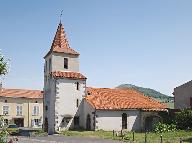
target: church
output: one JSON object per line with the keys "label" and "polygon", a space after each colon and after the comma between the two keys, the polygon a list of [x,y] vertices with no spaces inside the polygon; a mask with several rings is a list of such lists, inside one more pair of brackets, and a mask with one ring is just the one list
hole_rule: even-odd
{"label": "church", "polygon": [[58,131],[73,129],[74,130],[78,130],[82,129],[87,130],[100,130],[113,131],[111,130],[119,131],[123,129],[126,129],[130,131],[136,131],[151,130],[156,122],[162,120],[158,113],[166,111],[166,106],[150,98],[135,90],[131,89],[102,88],[87,87],[86,83],[87,77],[79,72],[79,58],[80,54],[71,48],[68,42],[66,34],[63,26],[61,21],[58,26],[57,30],[50,49],[44,58],[45,62],[44,67],[44,115],[43,124],[44,130],[48,132],[49,134],[53,134]]}

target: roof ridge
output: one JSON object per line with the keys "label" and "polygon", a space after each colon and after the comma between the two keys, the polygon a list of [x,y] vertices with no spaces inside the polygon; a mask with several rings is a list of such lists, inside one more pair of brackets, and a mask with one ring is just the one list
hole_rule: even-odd
{"label": "roof ridge", "polygon": [[9,89],[3,88],[3,90],[1,92],[0,96],[3,97],[18,98],[28,98],[30,99],[35,98],[33,99],[39,98],[43,98],[43,91],[41,90],[37,90],[21,89]]}
{"label": "roof ridge", "polygon": [[82,80],[87,79],[84,75],[79,72],[67,71],[69,72],[61,71],[54,71],[50,73],[52,74],[51,75],[54,77],[64,78],[79,79],[84,79]]}
{"label": "roof ridge", "polygon": [[3,86],[2,90],[22,90],[35,91],[41,91],[42,93],[43,90],[34,89],[30,89],[20,88],[4,88]]}
{"label": "roof ridge", "polygon": [[51,73],[56,72],[61,72],[65,73],[69,72],[70,73],[71,72],[76,73],[80,73],[82,72],[70,71],[66,71],[54,70],[56,71],[52,71]]}
{"label": "roof ridge", "polygon": [[175,89],[185,86],[191,83],[192,81],[191,79],[190,81],[188,81],[184,83],[183,84],[178,86],[173,89]]}

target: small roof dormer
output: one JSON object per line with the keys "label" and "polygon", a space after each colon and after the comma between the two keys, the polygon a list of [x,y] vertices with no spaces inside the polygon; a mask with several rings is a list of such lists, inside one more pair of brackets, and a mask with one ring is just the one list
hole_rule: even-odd
{"label": "small roof dormer", "polygon": [[79,56],[80,54],[71,48],[70,48],[67,38],[64,28],[64,27],[61,22],[60,20],[60,22],[57,29],[54,39],[52,43],[50,51],[46,54],[44,58],[46,58],[50,53],[54,52],[59,53],[63,53],[73,55]]}

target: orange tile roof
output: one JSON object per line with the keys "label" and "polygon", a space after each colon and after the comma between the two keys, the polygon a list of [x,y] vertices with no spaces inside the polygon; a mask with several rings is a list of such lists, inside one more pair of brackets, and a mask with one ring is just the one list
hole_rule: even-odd
{"label": "orange tile roof", "polygon": [[86,79],[86,77],[80,73],[76,72],[65,72],[59,71],[55,71],[51,73],[53,76],[54,77],[68,78],[75,79]]}
{"label": "orange tile roof", "polygon": [[38,90],[34,90],[20,89],[6,89],[4,87],[0,93],[0,97],[5,97],[20,98],[27,98],[34,99],[41,98],[42,100],[43,96],[43,91]]}
{"label": "orange tile roof", "polygon": [[60,23],[59,23],[54,39],[52,43],[51,49],[50,50],[46,55],[45,57],[51,53],[52,52],[63,53],[75,55],[79,56],[78,55],[80,54],[71,48],[70,47],[68,43],[68,42],[64,29],[63,25]]}
{"label": "orange tile roof", "polygon": [[155,111],[159,110],[159,111],[163,110],[168,107],[152,99],[133,89],[118,89],[100,88],[87,88],[87,92],[88,94],[85,98],[91,105],[93,107],[96,109],[106,109],[110,110],[127,109],[140,109],[152,111]]}

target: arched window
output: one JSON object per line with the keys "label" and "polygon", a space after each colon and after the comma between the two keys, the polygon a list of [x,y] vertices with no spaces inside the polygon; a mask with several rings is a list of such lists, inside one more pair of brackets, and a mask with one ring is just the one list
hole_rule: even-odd
{"label": "arched window", "polygon": [[127,129],[127,115],[128,114],[124,113],[122,115],[122,129]]}
{"label": "arched window", "polygon": [[86,123],[86,130],[91,130],[91,119],[90,114],[87,114]]}
{"label": "arched window", "polygon": [[78,128],[79,127],[79,123],[80,119],[79,116],[75,116],[74,119],[74,124],[75,128]]}

